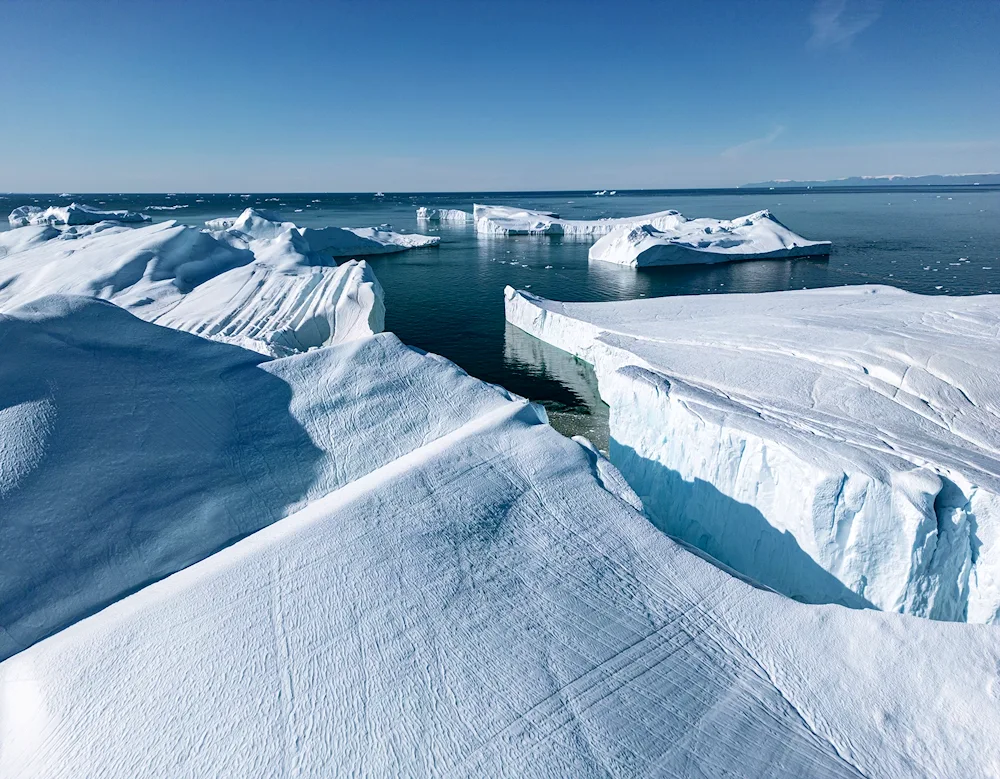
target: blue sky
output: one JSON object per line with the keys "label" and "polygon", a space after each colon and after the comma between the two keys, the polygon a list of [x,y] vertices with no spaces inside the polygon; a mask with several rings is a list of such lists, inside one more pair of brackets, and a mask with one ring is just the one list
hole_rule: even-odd
{"label": "blue sky", "polygon": [[993,0],[791,0],[780,2],[513,1],[223,2],[75,0],[0,0],[0,48],[6,61],[0,115],[0,191],[384,191],[728,186],[769,178],[827,178],[854,175],[984,172],[1000,170],[1000,3]]}

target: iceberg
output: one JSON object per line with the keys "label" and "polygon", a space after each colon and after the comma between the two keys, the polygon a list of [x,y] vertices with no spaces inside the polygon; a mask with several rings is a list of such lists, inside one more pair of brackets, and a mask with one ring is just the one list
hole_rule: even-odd
{"label": "iceberg", "polygon": [[225,229],[200,230],[169,221],[134,228],[109,222],[60,230],[50,226],[23,227],[0,235],[0,312],[53,293],[89,295],[105,298],[151,322],[246,347],[275,357],[382,331],[384,323],[383,291],[367,263],[352,260],[335,266],[327,256],[347,248],[360,249],[359,254],[401,250],[408,245],[423,245],[423,236],[404,236],[375,229],[303,228],[268,220],[249,210]]}
{"label": "iceberg", "polygon": [[474,219],[477,233],[484,235],[562,235],[582,237],[601,236],[623,227],[629,229],[645,224],[661,229],[670,229],[687,220],[676,211],[670,210],[640,216],[620,218],[608,218],[596,220],[571,220],[561,219],[555,213],[500,206],[474,205]]}
{"label": "iceberg", "polygon": [[457,209],[442,209],[422,207],[418,207],[416,213],[417,220],[422,221],[463,224],[472,220],[472,214],[466,211]]}
{"label": "iceberg", "polygon": [[423,775],[593,776],[641,774],[768,777],[989,776],[1000,771],[1000,652],[993,627],[936,623],[885,613],[803,605],[753,586],[662,534],[624,500],[613,469],[591,448],[557,435],[537,407],[383,334],[276,360],[143,322],[105,302],[55,296],[0,317],[0,340],[15,353],[0,363],[0,438],[5,450],[0,535],[8,564],[0,569],[2,638],[21,651],[0,662],[0,775],[24,777]]}
{"label": "iceberg", "polygon": [[7,218],[12,228],[34,225],[90,225],[105,221],[112,221],[126,223],[149,222],[151,218],[141,213],[124,210],[112,211],[98,209],[91,206],[74,202],[66,206],[56,206],[43,209],[36,206],[23,206],[13,210]]}
{"label": "iceberg", "polygon": [[208,220],[205,225],[210,231],[225,232],[242,237],[247,241],[274,239],[285,234],[290,235],[290,240],[302,239],[305,252],[337,257],[351,257],[375,255],[404,251],[409,249],[435,246],[440,243],[440,237],[417,234],[404,234],[393,232],[386,226],[371,228],[349,228],[331,227],[319,228],[297,227],[294,223],[281,221],[280,215],[247,207],[239,217]]}
{"label": "iceberg", "polygon": [[602,398],[610,405],[610,457],[641,498],[648,514],[661,528],[759,582],[805,602],[834,602],[945,620],[994,623],[1000,615],[1000,397],[999,297],[924,297],[881,285],[779,293],[686,296],[613,303],[558,303],[507,287],[504,304],[508,322],[594,365]]}
{"label": "iceberg", "polygon": [[635,267],[724,262],[738,260],[782,258],[828,255],[831,250],[831,242],[806,240],[783,225],[766,209],[734,220],[700,219],[680,219],[674,224],[658,228],[650,224],[619,227],[599,239],[589,250],[589,258]]}

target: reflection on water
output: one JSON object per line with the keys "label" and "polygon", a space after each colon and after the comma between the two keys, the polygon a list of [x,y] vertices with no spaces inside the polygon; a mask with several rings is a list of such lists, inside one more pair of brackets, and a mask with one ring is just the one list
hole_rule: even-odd
{"label": "reflection on water", "polygon": [[571,404],[557,401],[542,401],[552,426],[567,436],[583,435],[604,453],[608,453],[609,428],[608,407],[600,398],[596,376],[591,366],[578,358],[544,342],[507,323],[504,336],[504,361],[509,370],[528,374],[557,382],[568,390],[576,401]]}

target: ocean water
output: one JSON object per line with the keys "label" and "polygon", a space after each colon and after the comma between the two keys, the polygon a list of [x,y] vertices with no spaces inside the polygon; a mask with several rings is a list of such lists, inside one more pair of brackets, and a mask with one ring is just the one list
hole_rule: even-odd
{"label": "ocean water", "polygon": [[[923,294],[976,294],[1000,292],[1000,187],[959,188],[901,187],[849,190],[694,190],[625,192],[603,197],[584,192],[388,194],[382,199],[368,194],[294,194],[0,195],[0,212],[28,203],[43,206],[79,201],[102,207],[145,211],[156,220],[171,219],[195,226],[210,218],[237,214],[247,206],[273,210],[299,225],[371,226],[390,223],[395,230],[441,235],[440,247],[368,259],[386,292],[386,327],[407,343],[449,358],[474,375],[544,404],[554,425],[566,434],[585,434],[603,449],[607,443],[607,411],[598,397],[592,372],[583,363],[504,324],[502,289],[509,284],[549,298],[577,301],[605,301],[671,295],[770,291],[872,283],[888,284]],[[587,260],[590,242],[545,236],[477,238],[472,225],[429,227],[416,221],[416,206],[472,209],[473,202],[518,206],[556,212],[566,218],[596,218],[635,215],[673,208],[690,217],[732,218],[768,207],[788,227],[808,238],[834,242],[830,260],[807,259],[637,270]]]}

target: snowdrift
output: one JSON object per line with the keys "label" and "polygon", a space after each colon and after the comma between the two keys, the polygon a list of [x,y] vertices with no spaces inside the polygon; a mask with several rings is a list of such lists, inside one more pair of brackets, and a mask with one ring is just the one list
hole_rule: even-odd
{"label": "snowdrift", "polygon": [[44,209],[34,206],[24,206],[14,209],[7,218],[12,228],[34,225],[89,225],[104,221],[113,221],[125,223],[147,222],[151,221],[150,217],[140,213],[123,210],[115,211],[101,210],[88,205],[75,203],[65,206],[57,206]]}
{"label": "snowdrift", "polygon": [[350,260],[336,266],[330,256],[347,252],[362,256],[426,245],[426,236],[402,235],[376,229],[300,228],[247,209],[239,219],[209,224],[216,229],[200,230],[169,221],[134,228],[105,220],[95,225],[60,229],[50,226],[25,227],[0,234],[0,313],[44,295],[56,293],[90,295],[107,299],[149,321],[243,346],[276,357],[379,332],[384,324],[383,292],[367,263]]}
{"label": "snowdrift", "polygon": [[[392,336],[350,342],[340,351],[329,349],[271,362],[257,353],[145,323],[119,307],[92,298],[52,296],[0,315],[0,450],[5,454],[0,465],[0,544],[7,558],[0,580],[0,655],[7,656],[148,582],[177,570],[420,445],[425,437],[441,435],[508,398],[505,392],[401,347]],[[429,369],[463,396],[461,408],[426,395],[440,388],[423,378]],[[365,376],[398,372],[391,387],[378,385],[368,394]]]}
{"label": "snowdrift", "polygon": [[462,224],[472,220],[472,214],[466,211],[457,209],[439,209],[435,208],[419,207],[416,212],[416,216],[419,221]]}
{"label": "snowdrift", "polygon": [[658,228],[650,224],[620,227],[599,239],[589,250],[589,259],[612,262],[632,267],[642,267],[685,264],[704,264],[739,260],[785,258],[828,255],[831,250],[831,242],[806,240],[783,225],[767,209],[732,220],[720,220],[707,218],[684,220]]}
{"label": "snowdrift", "polygon": [[610,303],[559,303],[507,288],[505,295],[508,322],[595,365],[602,397],[610,406],[611,456],[659,526],[767,586],[808,602],[837,602],[940,619],[994,622],[1000,614],[1000,392],[999,297],[923,297],[887,287],[869,286],[749,295],[708,295]]}
{"label": "snowdrift", "polygon": [[[18,348],[18,360],[0,363],[18,376],[1,381],[0,441],[22,447],[5,476],[3,544],[13,565],[1,569],[3,625],[25,644],[58,603],[66,620],[88,613],[80,599],[115,584],[125,598],[0,662],[0,774],[12,777],[326,775],[435,775],[583,776],[644,774],[771,777],[988,776],[1000,772],[1000,653],[992,627],[935,623],[875,612],[806,606],[749,585],[673,542],[615,495],[614,470],[587,448],[554,433],[537,408],[385,334],[277,360],[147,324],[106,303],[50,297],[1,320],[3,344]],[[178,563],[180,551],[203,559],[157,582],[141,586]],[[223,540],[263,524],[268,526],[216,552]]]}

